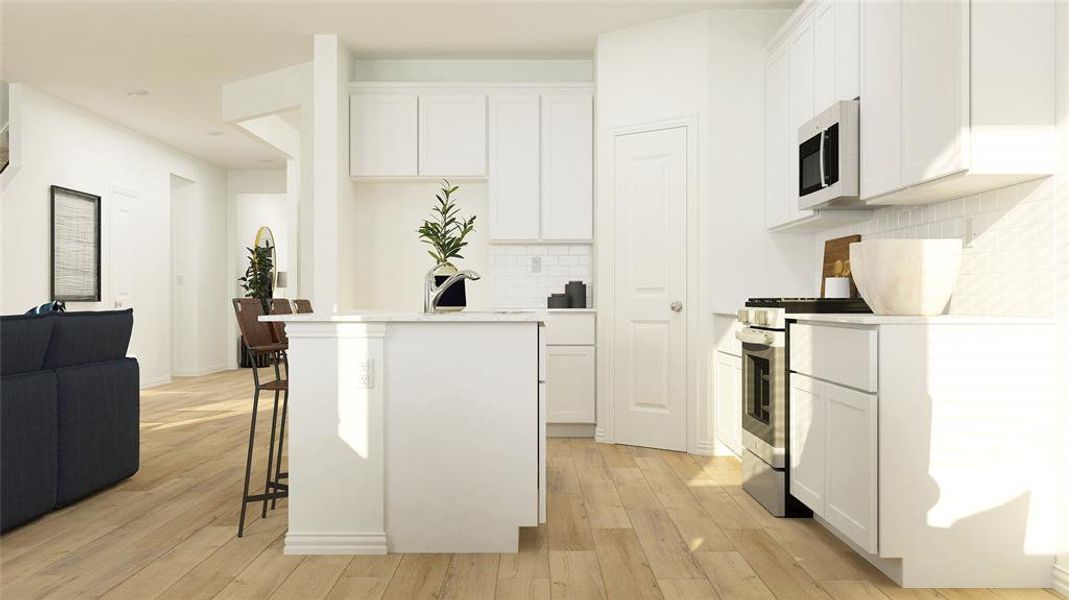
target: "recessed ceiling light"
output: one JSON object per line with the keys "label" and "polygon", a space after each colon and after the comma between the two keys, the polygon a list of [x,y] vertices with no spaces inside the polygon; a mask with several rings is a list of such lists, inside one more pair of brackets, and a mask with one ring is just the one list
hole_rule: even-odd
{"label": "recessed ceiling light", "polygon": [[149,95],[149,91],[145,89],[135,89],[127,91],[128,96],[135,97],[143,97]]}
{"label": "recessed ceiling light", "polygon": [[205,135],[213,137],[216,137],[224,135],[224,131],[214,130],[210,130],[205,132]]}
{"label": "recessed ceiling light", "polygon": [[270,163],[275,162],[275,159],[273,158],[262,158],[261,157],[260,162],[265,163]]}

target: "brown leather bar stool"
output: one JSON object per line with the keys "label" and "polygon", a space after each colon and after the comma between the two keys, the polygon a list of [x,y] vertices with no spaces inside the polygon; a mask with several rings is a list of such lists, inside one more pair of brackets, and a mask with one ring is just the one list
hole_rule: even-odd
{"label": "brown leather bar stool", "polygon": [[[288,385],[287,390],[283,397],[283,402],[279,429],[276,458],[274,462],[275,470],[275,481],[280,483],[282,479],[288,479],[288,472],[281,471],[282,458],[288,407]],[[283,298],[274,298],[271,302],[271,315],[282,315],[293,314],[293,307],[290,300]],[[280,322],[270,322],[275,340],[288,348],[288,340],[285,330],[285,324]],[[286,379],[288,383],[288,356],[284,349],[281,354]],[[271,498],[271,509],[275,509],[277,498]]]}
{"label": "brown leather bar stool", "polygon": [[295,299],[294,303],[296,307],[296,312],[299,314],[306,314],[313,313],[313,309],[310,300],[304,299]]}
{"label": "brown leather bar stool", "polygon": [[[250,298],[232,299],[241,334],[247,347],[252,364],[256,365],[256,358],[267,356],[274,369],[275,379],[271,381],[261,381],[258,367],[253,366],[254,394],[241,511],[240,515],[238,537],[243,535],[246,510],[249,503],[262,502],[262,517],[266,517],[268,499],[273,501],[288,495],[288,486],[280,482],[278,477],[272,478],[279,397],[283,394],[288,402],[288,380],[281,375],[280,364],[287,346],[275,338],[271,324],[258,321],[264,314],[263,306],[258,299]],[[249,495],[249,491],[260,391],[274,391],[274,406],[272,416],[272,426],[264,490],[262,494]]]}

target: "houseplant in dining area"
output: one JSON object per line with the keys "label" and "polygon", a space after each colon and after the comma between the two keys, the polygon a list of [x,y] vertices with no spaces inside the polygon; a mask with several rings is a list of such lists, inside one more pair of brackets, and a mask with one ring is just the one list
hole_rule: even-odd
{"label": "houseplant in dining area", "polygon": [[[249,263],[244,276],[238,279],[246,297],[259,299],[265,314],[270,312],[270,306],[273,295],[274,249],[272,245],[268,244],[263,246],[259,245],[247,248]],[[240,339],[238,363],[241,368],[252,367],[244,341]],[[257,360],[257,366],[267,366],[268,358],[265,354]]]}
{"label": "houseplant in dining area", "polygon": [[[460,251],[469,244],[465,239],[474,231],[475,215],[465,219],[460,217],[460,210],[457,206],[455,195],[459,187],[450,185],[448,180],[443,180],[441,190],[436,196],[436,203],[432,210],[433,218],[424,220],[417,231],[420,241],[430,246],[428,253],[435,261],[433,273],[436,286],[441,285],[451,277],[457,274],[458,270],[451,260],[464,258]],[[438,305],[441,310],[462,310],[466,304],[465,281],[460,279],[442,294]]]}

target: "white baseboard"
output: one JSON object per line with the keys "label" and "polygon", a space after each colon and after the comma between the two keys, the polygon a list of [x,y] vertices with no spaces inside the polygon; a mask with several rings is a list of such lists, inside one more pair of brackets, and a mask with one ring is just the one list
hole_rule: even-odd
{"label": "white baseboard", "polygon": [[179,376],[183,377],[194,376],[199,376],[206,375],[231,369],[227,364],[218,364],[210,366],[187,370],[177,370],[172,373],[172,376]]}
{"label": "white baseboard", "polygon": [[608,437],[607,433],[603,427],[595,427],[594,437],[596,442],[601,443],[613,443],[613,441]]}
{"label": "white baseboard", "polygon": [[705,456],[712,456],[717,454],[716,448],[717,444],[715,441],[700,440],[695,442],[694,447],[690,453],[694,455]]}
{"label": "white baseboard", "polygon": [[306,534],[287,532],[284,543],[284,554],[289,555],[383,555],[387,554],[387,537],[385,533],[324,533]]}
{"label": "white baseboard", "polygon": [[172,379],[168,374],[167,376],[162,376],[141,380],[138,386],[142,389],[163,385],[171,383]]}
{"label": "white baseboard", "polygon": [[1054,591],[1067,597],[1069,597],[1069,565],[1064,566],[1060,564],[1055,564],[1053,568],[1053,586]]}
{"label": "white baseboard", "polygon": [[570,423],[546,423],[546,436],[551,438],[555,437],[568,438],[589,438],[594,437],[594,424]]}

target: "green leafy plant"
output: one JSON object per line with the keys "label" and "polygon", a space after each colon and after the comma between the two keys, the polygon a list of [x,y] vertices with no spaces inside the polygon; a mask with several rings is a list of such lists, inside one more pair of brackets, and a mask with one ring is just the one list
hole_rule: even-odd
{"label": "green leafy plant", "polygon": [[466,238],[474,229],[475,216],[465,219],[459,218],[459,209],[453,196],[458,191],[458,186],[450,186],[449,180],[443,180],[443,186],[440,193],[436,194],[437,204],[432,208],[433,218],[424,221],[417,231],[421,241],[432,248],[426,252],[440,265],[452,265],[450,258],[464,258],[460,251],[467,245]]}
{"label": "green leafy plant", "polygon": [[249,256],[249,264],[244,276],[239,279],[242,288],[246,293],[246,297],[259,299],[264,308],[265,313],[270,313],[269,307],[272,296],[273,246],[262,247],[247,248]]}

